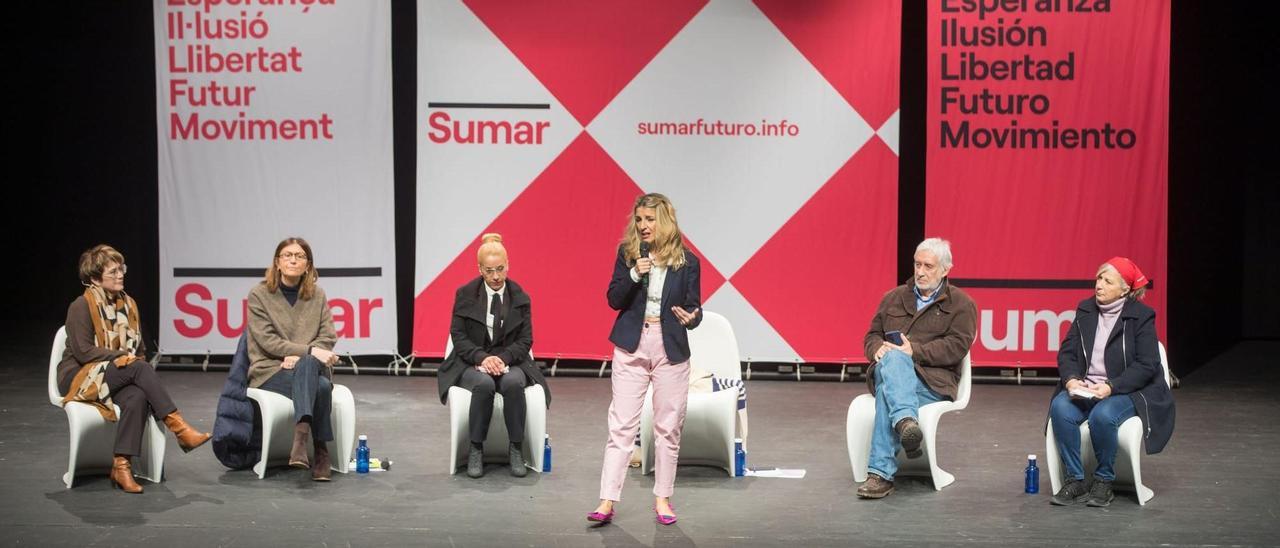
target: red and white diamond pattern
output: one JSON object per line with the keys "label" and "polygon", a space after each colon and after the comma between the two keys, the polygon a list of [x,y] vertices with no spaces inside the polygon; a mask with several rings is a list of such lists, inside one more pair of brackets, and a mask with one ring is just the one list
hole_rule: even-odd
{"label": "red and white diamond pattern", "polygon": [[[833,361],[861,359],[861,336],[882,293],[895,285],[899,2],[874,0],[768,1],[583,2],[569,6],[497,0],[419,1],[419,149],[414,354],[435,357],[443,353],[454,289],[476,275],[473,251],[482,232],[502,232],[511,255],[511,276],[533,296],[536,355],[600,359],[612,355],[607,336],[614,314],[603,302],[614,253],[636,195],[659,191],[673,198],[687,242],[703,260],[702,282],[704,307],[725,314],[735,326],[744,359],[763,361]],[[549,121],[541,144],[466,144],[428,139],[428,102],[549,103],[545,110],[448,110],[453,119]],[[641,135],[637,125],[645,123],[693,123],[697,121],[762,125],[785,121],[799,129],[790,136]]]}

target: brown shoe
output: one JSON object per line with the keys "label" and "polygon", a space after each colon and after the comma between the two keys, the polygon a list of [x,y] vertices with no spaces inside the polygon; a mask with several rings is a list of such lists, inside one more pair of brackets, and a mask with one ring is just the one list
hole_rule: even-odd
{"label": "brown shoe", "polygon": [[312,441],[310,423],[306,422],[298,422],[295,427],[295,433],[289,459],[289,466],[301,469],[309,469],[311,465],[307,450],[307,444]]}
{"label": "brown shoe", "polygon": [[164,417],[164,422],[170,431],[174,433],[180,447],[185,452],[189,452],[208,442],[211,437],[209,433],[201,433],[186,423],[178,411],[175,411]]}
{"label": "brown shoe", "polygon": [[895,426],[895,430],[899,435],[902,447],[905,454],[908,458],[918,458],[923,452],[920,447],[923,439],[923,433],[919,426],[918,421],[914,418],[906,417],[898,421]]}
{"label": "brown shoe", "polygon": [[110,475],[110,479],[113,487],[118,487],[127,493],[138,494],[143,493],[143,488],[135,481],[131,470],[130,457],[122,455],[114,455],[113,464]]}
{"label": "brown shoe", "polygon": [[311,467],[312,477],[313,481],[322,481],[326,482],[331,480],[331,462],[326,442],[318,440],[314,440],[314,462]]}
{"label": "brown shoe", "polygon": [[880,499],[890,494],[894,491],[894,483],[886,480],[874,473],[870,473],[867,480],[863,484],[857,491],[857,496],[861,498],[874,499]]}

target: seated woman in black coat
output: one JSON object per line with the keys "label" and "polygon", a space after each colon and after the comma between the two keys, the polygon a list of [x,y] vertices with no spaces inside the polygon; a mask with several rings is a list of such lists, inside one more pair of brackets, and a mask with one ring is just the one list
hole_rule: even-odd
{"label": "seated woman in black coat", "polygon": [[[1124,257],[1115,257],[1097,268],[1094,296],[1079,303],[1075,318],[1057,356],[1061,381],[1051,402],[1049,417],[1061,459],[1066,470],[1066,483],[1052,499],[1054,505],[1069,505],[1082,502],[1099,507],[1108,506],[1114,497],[1111,485],[1115,477],[1114,464],[1118,443],[1118,429],[1126,420],[1137,415],[1143,423],[1146,449],[1149,454],[1159,453],[1172,435],[1175,412],[1173,399],[1160,362],[1153,309],[1139,302],[1145,292],[1147,279],[1133,262]],[[1081,445],[1079,425],[1089,420],[1091,441],[1098,464],[1090,484],[1086,484],[1080,455]]]}
{"label": "seated woman in black coat", "polygon": [[438,385],[442,403],[446,402],[449,388],[456,385],[472,392],[469,416],[469,438],[471,445],[467,466],[467,475],[476,478],[483,475],[483,448],[493,411],[494,393],[502,393],[504,419],[510,444],[508,449],[511,475],[522,477],[528,472],[522,454],[526,411],[524,389],[534,383],[542,385],[548,405],[551,397],[544,378],[529,356],[532,343],[532,326],[529,297],[518,284],[508,279],[509,267],[507,252],[499,234],[484,234],[477,255],[480,276],[456,290],[450,330],[453,348],[438,372]]}

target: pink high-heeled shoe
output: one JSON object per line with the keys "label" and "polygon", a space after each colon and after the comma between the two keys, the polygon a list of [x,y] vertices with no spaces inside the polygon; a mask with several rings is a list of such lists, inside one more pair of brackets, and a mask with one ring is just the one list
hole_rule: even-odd
{"label": "pink high-heeled shoe", "polygon": [[674,513],[675,511],[674,506],[669,504],[672,514],[660,514],[655,506],[656,521],[660,524],[665,525],[670,525],[677,522],[677,517]]}
{"label": "pink high-heeled shoe", "polygon": [[587,514],[587,519],[589,522],[605,524],[611,522],[615,515],[615,511],[611,509],[608,513],[603,513],[594,511]]}

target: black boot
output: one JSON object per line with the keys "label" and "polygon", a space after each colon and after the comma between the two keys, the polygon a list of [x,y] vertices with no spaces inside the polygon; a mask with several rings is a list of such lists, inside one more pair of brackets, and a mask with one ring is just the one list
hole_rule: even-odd
{"label": "black boot", "polygon": [[467,471],[467,475],[472,478],[478,478],[483,476],[484,472],[483,450],[478,448],[473,445],[470,450],[468,457]]}
{"label": "black boot", "polygon": [[527,474],[527,468],[523,456],[521,447],[512,441],[509,446],[509,462],[511,474],[516,477],[525,477]]}

